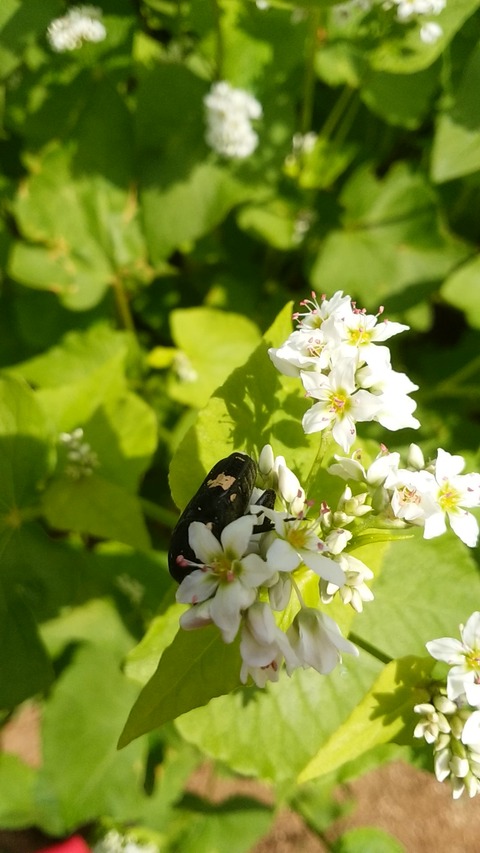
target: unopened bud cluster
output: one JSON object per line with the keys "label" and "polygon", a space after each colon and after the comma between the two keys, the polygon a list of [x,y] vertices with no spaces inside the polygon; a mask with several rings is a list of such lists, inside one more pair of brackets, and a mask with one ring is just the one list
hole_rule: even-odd
{"label": "unopened bud cluster", "polygon": [[460,627],[462,641],[451,638],[443,638],[427,642],[427,648],[433,657],[451,665],[445,684],[438,682],[432,685],[430,701],[415,706],[414,711],[421,716],[414,730],[414,737],[422,738],[433,747],[435,776],[440,782],[449,779],[455,800],[465,793],[471,798],[480,792],[480,612],[474,612],[465,625]]}
{"label": "unopened bud cluster", "polygon": [[71,478],[76,480],[90,476],[99,465],[98,456],[92,449],[89,443],[84,440],[84,433],[82,428],[77,428],[70,433],[61,433],[59,439],[66,449],[67,464],[65,468],[65,473]]}

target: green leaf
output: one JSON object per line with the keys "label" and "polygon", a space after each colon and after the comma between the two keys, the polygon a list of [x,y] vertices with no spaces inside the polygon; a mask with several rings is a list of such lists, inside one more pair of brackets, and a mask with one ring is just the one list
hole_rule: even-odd
{"label": "green leaf", "polygon": [[195,707],[207,703],[212,697],[232,691],[239,686],[240,660],[238,642],[228,645],[224,643],[218,630],[214,625],[191,632],[179,630],[173,642],[164,652],[153,676],[144,687],[131,711],[119,741],[120,749],[138,736],[158,727]]}
{"label": "green leaf", "polygon": [[130,114],[123,100],[108,80],[97,81],[84,108],[76,133],[61,145],[52,142],[28,162],[32,173],[14,201],[14,211],[21,234],[27,242],[18,242],[13,250],[10,261],[10,272],[13,278],[26,285],[57,293],[65,306],[73,310],[85,310],[97,304],[111,286],[122,289],[131,281],[149,281],[151,274],[146,259],[143,237],[140,229],[135,196],[130,186],[133,161]]}
{"label": "green leaf", "polygon": [[43,496],[42,507],[46,519],[51,526],[59,530],[75,531],[97,537],[116,540],[140,549],[149,548],[149,538],[138,499],[121,487],[104,479],[96,474],[73,481],[64,476],[51,482]]}
{"label": "green leaf", "polygon": [[173,604],[166,612],[152,620],[146,633],[138,645],[133,648],[127,656],[124,668],[125,675],[144,686],[155,673],[161,656],[165,650],[174,640],[179,628],[179,617],[185,609],[184,605]]}
{"label": "green leaf", "polygon": [[301,427],[301,417],[305,407],[303,392],[297,380],[281,376],[271,363],[266,350],[269,345],[279,345],[291,332],[291,305],[287,305],[244,366],[234,371],[221,388],[216,391],[180,444],[172,460],[170,468],[170,483],[174,500],[179,508],[184,507],[215,462],[235,450],[244,450],[257,456],[265,443],[271,441],[277,454],[282,453],[293,463],[291,456],[294,451],[296,473],[300,475],[309,473],[318,443],[318,437],[306,437]]}
{"label": "green leaf", "polygon": [[388,833],[378,828],[362,827],[351,830],[346,833],[334,844],[333,853],[406,853],[406,848],[396,839]]}
{"label": "green leaf", "polygon": [[177,822],[184,824],[181,830],[174,833],[174,849],[187,853],[211,853],[215,851],[227,850],[231,853],[249,853],[255,845],[269,830],[273,822],[274,816],[272,809],[256,800],[243,797],[230,797],[220,804],[213,804],[190,795],[184,798],[175,815]]}
{"label": "green leaf", "polygon": [[138,396],[127,391],[115,399],[107,400],[104,406],[98,408],[84,427],[84,437],[94,450],[100,461],[102,476],[131,492],[136,492],[141,477],[148,467],[157,445],[157,419],[153,410]]}
{"label": "green leaf", "polygon": [[[171,311],[170,320],[173,340],[180,351],[178,358],[185,356],[188,370],[192,369],[193,373],[182,381],[181,375],[169,383],[169,393],[173,398],[186,405],[199,408],[205,404],[213,391],[222,384],[235,367],[242,365],[254,348],[258,345],[260,338],[259,330],[250,320],[240,315],[208,308],[201,307],[182,310]],[[198,346],[198,341],[202,341],[202,346]]]}
{"label": "green leaf", "polygon": [[476,563],[470,551],[451,533],[432,540],[423,540],[420,530],[414,539],[392,543],[381,574],[373,587],[375,601],[355,623],[355,630],[360,640],[367,643],[393,658],[402,657],[406,652],[420,656],[425,655],[425,642],[438,637],[458,635],[458,624],[466,622],[473,608],[472,603],[480,597],[480,580]]}
{"label": "green leaf", "polygon": [[372,748],[406,734],[409,740],[413,735],[416,718],[413,706],[428,699],[429,694],[424,685],[429,678],[435,664],[433,659],[418,659],[409,657],[402,658],[387,665],[360,703],[356,706],[347,720],[342,723],[301,772],[299,776],[299,783],[305,782],[333,771],[358,757]]}
{"label": "green leaf", "polygon": [[480,329],[480,291],[478,285],[480,270],[480,259],[475,257],[454,271],[446,280],[440,290],[442,298],[459,310],[465,313],[468,324],[475,329]]}
{"label": "green leaf", "polygon": [[[201,80],[185,68],[178,65],[168,64],[153,69],[143,80],[139,90],[137,123],[140,152],[139,160],[141,191],[141,204],[147,241],[154,264],[161,267],[164,260],[176,249],[185,248],[218,225],[232,208],[251,194],[251,190],[234,176],[234,172],[208,152],[204,139],[203,97],[208,89]],[[158,92],[168,92],[168,97],[158,98]]]}
{"label": "green leaf", "polygon": [[417,72],[431,65],[444,51],[446,47],[465,22],[480,6],[479,0],[455,0],[454,4],[450,2],[435,19],[442,27],[443,35],[433,44],[429,45],[424,43],[420,37],[420,29],[422,25],[421,15],[409,25],[402,24],[395,24],[392,28],[390,33],[375,41],[375,46],[369,53],[369,61],[373,68],[382,71],[400,74]]}
{"label": "green leaf", "polygon": [[26,699],[45,689],[53,679],[53,670],[45,649],[39,637],[34,619],[24,602],[17,596],[10,596],[6,600],[0,592],[0,709],[12,709]]}
{"label": "green leaf", "polygon": [[433,142],[431,169],[432,180],[439,183],[469,174],[480,169],[480,107],[474,93],[480,84],[480,48],[477,46],[470,56],[463,73],[451,107],[439,116]]}
{"label": "green leaf", "polygon": [[241,774],[260,777],[280,784],[290,783],[361,700],[381,669],[381,664],[362,652],[359,659],[346,655],[342,663],[329,676],[323,676],[312,670],[296,670],[290,679],[283,673],[278,683],[270,683],[262,690],[248,687],[229,695],[214,699],[205,707],[195,709],[176,721],[176,726],[184,738],[209,756],[219,760]]}
{"label": "green leaf", "polygon": [[33,795],[36,772],[33,768],[23,763],[17,756],[1,751],[0,756],[0,824],[3,830],[9,830],[18,829],[30,826],[34,823],[34,812]]}
{"label": "green leaf", "polygon": [[38,489],[47,473],[51,454],[50,443],[50,433],[46,418],[38,404],[36,396],[24,381],[9,377],[2,377],[0,381],[0,469],[2,473],[0,483],[1,515],[10,527],[14,527],[20,522],[16,514],[18,509],[30,505],[38,500]]}
{"label": "green leaf", "polygon": [[469,254],[467,247],[445,234],[436,197],[425,178],[405,163],[397,163],[381,181],[377,179],[369,168],[361,167],[355,172],[341,193],[340,200],[344,207],[343,230],[333,230],[327,236],[313,264],[310,275],[311,284],[320,291],[324,290],[326,280],[335,282],[335,287],[374,304],[419,283],[442,279]]}
{"label": "green leaf", "polygon": [[104,815],[127,822],[136,816],[141,803],[143,778],[142,761],[144,746],[140,743],[134,744],[120,754],[114,749],[119,728],[135,692],[134,688],[120,672],[118,654],[97,644],[88,644],[77,652],[72,662],[59,679],[44,710],[42,730],[42,745],[43,763],[39,772],[36,792],[37,802],[42,805],[38,823],[44,831],[56,835],[65,835],[80,826]]}

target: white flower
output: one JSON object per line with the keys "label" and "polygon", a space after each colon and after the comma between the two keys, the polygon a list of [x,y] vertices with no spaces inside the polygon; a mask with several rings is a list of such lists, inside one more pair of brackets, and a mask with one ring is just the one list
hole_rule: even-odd
{"label": "white flower", "polygon": [[[284,457],[280,455],[275,457],[270,444],[263,446],[259,459],[259,470],[264,479],[266,488],[272,488],[278,493],[285,508],[294,516],[298,516],[303,512],[305,504],[305,492],[296,476],[288,467]],[[251,511],[258,514],[258,507],[252,506]]]}
{"label": "white flower", "polygon": [[465,723],[462,734],[461,739],[464,745],[474,746],[480,749],[480,710],[475,710],[468,718]]}
{"label": "white flower", "polygon": [[424,15],[439,14],[446,5],[446,0],[392,0],[393,4],[397,6],[397,17],[399,21],[407,21],[419,15]]}
{"label": "white flower", "polygon": [[354,480],[359,482],[363,482],[372,487],[377,487],[383,485],[388,476],[397,471],[400,460],[400,454],[397,452],[389,453],[382,450],[367,469],[364,468],[360,461],[361,454],[356,450],[351,457],[345,457],[335,456],[336,462],[328,468],[329,473],[333,474],[347,480]]}
{"label": "white flower", "polygon": [[330,366],[330,353],[326,346],[325,339],[320,328],[305,330],[295,330],[279,348],[269,348],[268,353],[275,367],[284,375],[298,377],[301,370],[315,370],[320,371]]}
{"label": "white flower", "polygon": [[337,291],[330,299],[326,299],[326,295],[322,295],[320,302],[318,302],[315,292],[311,292],[312,299],[306,299],[300,302],[300,306],[308,309],[303,312],[297,312],[293,314],[293,319],[297,321],[298,328],[302,330],[307,331],[314,329],[320,329],[325,321],[332,316],[338,316],[342,319],[346,312],[351,312],[351,303],[350,296],[344,296],[342,291]]}
{"label": "white flower", "polygon": [[276,512],[264,509],[266,515],[274,522],[276,535],[268,549],[266,559],[273,572],[292,572],[303,563],[317,575],[340,586],[345,582],[345,575],[336,562],[320,553],[325,549],[325,545],[319,538],[313,529],[311,522],[300,519],[292,520],[286,512]]}
{"label": "white flower", "polygon": [[480,474],[475,473],[460,475],[466,463],[461,456],[454,456],[442,449],[438,449],[434,477],[430,482],[431,487],[424,496],[423,502],[425,513],[425,525],[424,538],[429,539],[440,535],[446,531],[445,517],[448,517],[452,530],[467,546],[474,547],[477,541],[479,529],[475,517],[464,508],[480,506]]}
{"label": "white flower", "polygon": [[53,20],[48,27],[46,35],[52,49],[59,53],[79,49],[85,42],[98,43],[106,38],[106,29],[101,20],[102,13],[99,8],[92,6],[77,6],[71,7],[65,16]]}
{"label": "white flower", "polygon": [[302,423],[304,431],[308,434],[332,427],[333,438],[347,453],[356,438],[356,422],[373,420],[379,410],[379,403],[377,398],[364,389],[357,390],[354,377],[355,365],[351,359],[344,359],[335,365],[328,376],[310,372],[301,372],[301,378],[307,394],[319,400],[304,415]]}
{"label": "white flower", "polygon": [[267,681],[277,681],[282,663],[285,659],[288,673],[295,668],[299,663],[284,632],[276,624],[271,610],[267,603],[256,602],[248,609],[243,622],[241,633],[240,651],[242,659],[242,665],[240,677],[242,683],[246,683],[249,674],[259,687],[263,687]]}
{"label": "white flower", "polygon": [[426,646],[431,656],[452,666],[447,677],[447,694],[450,699],[454,700],[465,695],[469,702],[469,693],[471,688],[480,681],[480,612],[476,611],[469,618],[464,627],[460,626],[461,641],[454,638],[442,638],[427,642]]}
{"label": "white flower", "polygon": [[373,579],[373,572],[361,561],[350,554],[341,554],[338,558],[338,562],[345,575],[345,583],[340,587],[329,582],[321,582],[321,598],[324,603],[328,603],[333,599],[334,595],[338,592],[344,604],[350,604],[353,609],[359,613],[363,611],[363,602],[373,601],[374,596],[365,581]]}
{"label": "white flower", "polygon": [[242,159],[251,155],[258,145],[258,136],[251,126],[251,121],[258,119],[262,116],[262,108],[260,103],[250,94],[244,90],[231,87],[227,82],[223,81],[212,85],[210,91],[204,98],[207,125],[206,142],[212,149],[222,156],[234,159]]}
{"label": "white flower", "polygon": [[430,21],[423,24],[420,30],[420,37],[421,41],[425,44],[434,44],[443,34],[443,30],[441,26],[436,22]]}
{"label": "white flower", "polygon": [[322,329],[327,339],[337,346],[339,356],[355,359],[357,367],[364,363],[376,368],[381,367],[385,362],[390,363],[390,353],[387,347],[378,346],[376,345],[409,328],[408,326],[395,322],[385,320],[378,324],[378,315],[369,315],[352,308],[341,318],[337,315],[333,315],[323,323]]}
{"label": "white flower", "polygon": [[375,419],[387,429],[393,431],[405,428],[419,428],[420,422],[411,414],[416,408],[416,403],[408,395],[413,391],[418,390],[418,386],[413,383],[405,374],[392,370],[389,361],[379,360],[374,367],[366,365],[356,372],[356,381],[360,387],[365,388],[379,397],[380,407]]}
{"label": "white flower", "polygon": [[302,608],[296,616],[286,634],[295,653],[304,668],[310,666],[322,674],[329,674],[341,660],[341,652],[349,653],[358,656],[358,649],[342,635],[338,626],[335,621],[320,611],[309,608]]}
{"label": "white flower", "polygon": [[197,558],[202,561],[202,567],[189,573],[179,586],[176,596],[177,601],[196,605],[209,600],[208,612],[202,618],[204,622],[210,619],[220,628],[225,642],[232,642],[236,635],[240,626],[241,612],[251,606],[257,597],[257,590],[272,574],[271,568],[256,554],[244,555],[248,548],[253,531],[254,521],[253,516],[242,516],[226,526],[221,533],[221,544],[208,527],[200,522],[192,522],[189,528],[189,543]]}

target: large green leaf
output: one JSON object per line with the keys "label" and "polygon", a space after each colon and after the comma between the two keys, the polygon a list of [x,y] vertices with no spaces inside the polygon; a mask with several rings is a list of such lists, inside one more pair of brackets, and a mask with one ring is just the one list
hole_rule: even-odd
{"label": "large green leaf", "polygon": [[256,800],[245,797],[230,797],[221,804],[212,804],[208,801],[189,795],[182,801],[181,808],[176,810],[175,816],[178,823],[183,824],[174,834],[173,849],[180,850],[184,853],[211,853],[215,851],[227,850],[231,853],[249,853],[257,842],[269,831],[274,819],[274,813],[272,809]]}
{"label": "large green leaf", "polygon": [[215,392],[179,446],[171,462],[170,481],[173,497],[180,509],[184,507],[215,462],[235,450],[245,450],[257,456],[265,442],[271,441],[277,454],[284,453],[288,459],[294,452],[295,466],[299,474],[308,474],[319,439],[305,436],[301,427],[301,415],[306,406],[297,380],[281,376],[272,365],[267,353],[268,345],[279,345],[291,332],[291,305],[287,305],[261,343],[244,366],[234,371],[222,387]]}
{"label": "large green leaf", "polygon": [[424,177],[403,162],[393,167],[384,179],[378,181],[369,168],[362,167],[355,172],[343,190],[340,198],[344,207],[343,230],[334,230],[328,234],[314,262],[310,275],[311,284],[322,292],[326,282],[335,282],[335,287],[369,302],[384,301],[387,297],[420,283],[441,279],[469,254],[467,247],[445,233],[435,195]]}
{"label": "large green leaf", "polygon": [[35,770],[21,761],[17,756],[4,752],[0,754],[0,824],[3,829],[17,829],[32,825],[34,818],[34,800],[33,796],[35,779]]}
{"label": "large green leaf", "polygon": [[14,527],[21,521],[15,514],[20,507],[29,505],[37,501],[39,488],[48,471],[51,451],[51,434],[47,419],[39,405],[35,394],[24,381],[5,376],[0,381],[0,513],[8,525]]}
{"label": "large green leaf", "polygon": [[434,181],[440,183],[478,171],[480,167],[480,107],[475,94],[480,84],[480,49],[478,45],[469,58],[460,81],[453,103],[449,102],[449,109],[439,115],[433,142],[431,173]]}
{"label": "large green leaf", "polygon": [[413,706],[429,699],[429,692],[424,687],[436,662],[432,659],[419,659],[407,657],[388,664],[360,703],[355,707],[350,716],[332,735],[302,771],[299,776],[299,782],[305,782],[338,769],[342,765],[357,758],[371,748],[398,738],[403,735],[410,741],[417,720]]}
{"label": "large green leaf", "polygon": [[17,242],[10,259],[10,274],[23,284],[57,293],[66,307],[76,310],[84,310],[98,304],[109,287],[122,290],[132,281],[149,281],[150,274],[145,257],[145,249],[137,215],[136,199],[131,187],[132,144],[129,112],[108,80],[96,85],[86,106],[77,130],[77,137],[62,145],[51,143],[29,161],[31,174],[14,202],[14,211],[21,234],[27,242]]}
{"label": "large green leaf", "polygon": [[417,16],[412,25],[398,24],[394,25],[390,33],[375,41],[375,45],[369,54],[369,60],[373,68],[382,71],[394,73],[413,73],[428,67],[441,55],[447,45],[469,17],[479,8],[480,4],[479,0],[457,0],[448,3],[436,19],[443,29],[443,35],[433,44],[425,44],[420,37],[420,29],[422,25],[421,15]]}
{"label": "large green leaf", "polygon": [[176,726],[184,737],[208,755],[218,759],[240,773],[259,777],[279,783],[291,782],[361,700],[381,669],[381,664],[368,655],[361,653],[360,658],[351,659],[349,655],[329,676],[323,676],[312,670],[297,670],[290,679],[284,673],[278,683],[270,684],[263,690],[245,688],[230,695],[214,699],[205,707],[196,709],[176,721]]}
{"label": "large green leaf", "polygon": [[23,600],[18,596],[10,594],[8,598],[0,592],[0,709],[12,709],[26,699],[45,689],[53,679],[53,670],[45,649],[39,637],[33,617]]}
{"label": "large green leaf", "polygon": [[170,316],[172,336],[176,345],[180,351],[179,358],[186,357],[188,368],[193,371],[191,378],[187,377],[182,381],[180,368],[169,384],[169,392],[172,397],[182,403],[195,407],[200,407],[204,405],[213,391],[222,384],[235,367],[242,365],[260,340],[260,335],[256,326],[244,316],[209,308],[199,307],[183,310],[173,310]]}
{"label": "large green leaf", "polygon": [[210,626],[199,631],[187,632],[180,629],[172,643],[164,652],[154,674],[144,687],[131,711],[119,741],[120,748],[139,736],[210,700],[212,696],[230,692],[239,686],[240,660],[238,642],[228,645],[224,643],[216,626]]}
{"label": "large green leaf", "polygon": [[37,802],[42,805],[38,823],[45,831],[57,835],[67,834],[77,827],[103,815],[125,821],[131,820],[139,810],[142,793],[142,760],[143,746],[139,741],[120,754],[115,750],[115,744],[122,721],[135,693],[133,686],[120,673],[118,654],[97,644],[87,644],[77,652],[73,661],[58,681],[45,708],[42,729],[42,743],[43,763],[39,772],[36,793]]}
{"label": "large green leaf", "polygon": [[375,600],[355,623],[355,630],[360,640],[394,658],[402,657],[407,654],[424,655],[426,642],[437,637],[458,635],[458,625],[467,620],[480,596],[480,580],[476,563],[468,549],[451,532],[434,540],[423,540],[420,530],[414,539],[391,544],[383,571],[374,585]]}
{"label": "large green leaf", "polygon": [[446,280],[440,290],[442,296],[447,302],[465,313],[469,325],[475,329],[480,329],[480,290],[478,285],[480,273],[480,260],[477,256],[454,271]]}
{"label": "large green leaf", "polygon": [[171,64],[157,67],[144,77],[139,92],[137,123],[137,135],[140,152],[139,164],[141,191],[141,203],[146,235],[152,260],[158,267],[175,249],[184,248],[219,224],[231,208],[250,195],[252,191],[235,177],[234,171],[208,152],[204,139],[204,121],[202,100],[208,88],[199,78],[180,66]]}
{"label": "large green leaf", "polygon": [[117,540],[133,547],[143,549],[149,547],[149,538],[143,518],[142,510],[138,499],[121,487],[93,473],[92,476],[74,480],[62,476],[50,483],[43,496],[42,505],[44,517],[52,527],[59,530],[73,531],[101,538]]}

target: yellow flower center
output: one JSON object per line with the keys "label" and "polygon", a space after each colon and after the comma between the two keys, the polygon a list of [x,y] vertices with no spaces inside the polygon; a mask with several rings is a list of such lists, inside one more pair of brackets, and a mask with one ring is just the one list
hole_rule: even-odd
{"label": "yellow flower center", "polygon": [[438,493],[438,501],[441,507],[444,511],[455,510],[461,498],[460,494],[448,481],[443,484]]}
{"label": "yellow flower center", "polygon": [[349,405],[349,394],[341,389],[337,389],[335,392],[330,395],[330,410],[337,416],[341,417],[348,411]]}
{"label": "yellow flower center", "polygon": [[353,346],[359,347],[364,345],[368,345],[371,340],[372,332],[365,329],[365,328],[360,327],[358,328],[349,330],[349,343]]}

